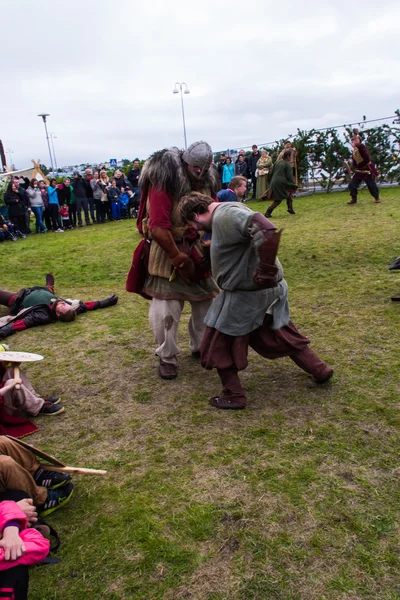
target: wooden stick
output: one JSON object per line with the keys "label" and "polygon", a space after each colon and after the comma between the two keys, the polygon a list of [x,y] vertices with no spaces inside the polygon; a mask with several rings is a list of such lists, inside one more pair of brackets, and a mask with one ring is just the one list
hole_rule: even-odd
{"label": "wooden stick", "polygon": [[107,474],[107,470],[100,470],[85,468],[66,466],[61,467],[61,466],[52,465],[44,464],[40,464],[40,467],[46,470],[54,471],[64,473],[71,473],[86,474],[101,475],[103,476]]}
{"label": "wooden stick", "polygon": [[[18,364],[14,364],[16,365],[13,365],[14,371],[14,379],[20,378],[20,373]],[[16,384],[15,387],[16,390],[19,390],[20,388],[20,384]]]}

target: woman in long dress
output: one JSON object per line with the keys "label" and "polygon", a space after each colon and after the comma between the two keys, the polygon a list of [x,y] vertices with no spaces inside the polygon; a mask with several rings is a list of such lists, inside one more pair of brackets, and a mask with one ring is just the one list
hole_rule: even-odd
{"label": "woman in long dress", "polygon": [[272,159],[269,155],[265,149],[261,149],[261,158],[257,162],[257,169],[258,173],[256,191],[256,196],[259,200],[263,196],[268,186],[267,177],[269,170],[272,165]]}

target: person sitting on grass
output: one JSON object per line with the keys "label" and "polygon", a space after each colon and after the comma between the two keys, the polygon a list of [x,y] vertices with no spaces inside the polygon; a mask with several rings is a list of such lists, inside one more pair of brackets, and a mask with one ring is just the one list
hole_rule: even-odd
{"label": "person sitting on grass", "polygon": [[[128,217],[131,218],[137,218],[140,200],[140,196],[139,192],[134,192],[132,189],[128,188],[126,192],[128,196],[129,200]],[[132,208],[132,213],[130,212],[131,210]]]}
{"label": "person sitting on grass", "polygon": [[[28,567],[41,563],[48,556],[50,549],[50,543],[39,530],[30,526],[30,522],[36,522],[36,513],[30,500],[24,499],[22,492],[17,491],[11,494],[11,498],[0,502],[0,531],[1,535],[0,546],[0,597],[6,600],[28,600],[29,576]],[[11,499],[14,494],[16,499]]]}
{"label": "person sitting on grass", "polygon": [[45,517],[67,503],[71,498],[74,487],[69,473],[64,473],[43,469],[32,452],[15,441],[5,436],[0,436],[0,500],[4,500],[4,494],[10,490],[21,490],[27,494],[41,517]]}
{"label": "person sitting on grass", "polygon": [[[59,397],[42,398],[34,389],[27,376],[20,371],[20,378],[15,378],[13,367],[8,367],[6,362],[1,362],[1,351],[0,354],[0,402],[2,398],[6,410],[11,414],[25,413],[30,416],[37,416],[42,415],[51,416],[63,413],[65,409],[61,406]],[[15,389],[18,384],[20,389]]]}
{"label": "person sitting on grass", "polygon": [[58,320],[66,322],[74,321],[78,314],[115,305],[118,301],[118,296],[114,294],[103,300],[84,302],[80,300],[65,300],[54,294],[54,278],[52,274],[46,274],[46,286],[37,286],[22,289],[17,293],[0,290],[0,304],[8,307],[11,316],[0,319],[0,339],[4,339],[17,332],[32,327],[52,323]]}
{"label": "person sitting on grass", "polygon": [[17,234],[16,236],[14,225],[9,221],[5,219],[1,213],[0,214],[0,242],[3,242],[5,240],[10,239],[13,241],[17,241]]}

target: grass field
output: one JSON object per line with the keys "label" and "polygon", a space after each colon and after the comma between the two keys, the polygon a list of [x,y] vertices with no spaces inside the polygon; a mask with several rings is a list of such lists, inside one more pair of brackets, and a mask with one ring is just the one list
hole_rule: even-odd
{"label": "grass field", "polygon": [[[375,205],[367,192],[362,192],[357,206],[346,206],[346,194],[316,195],[295,201],[296,216],[289,216],[283,203],[274,213],[273,222],[285,228],[279,253],[288,283],[292,320],[312,341],[312,348],[336,370],[329,385],[318,387],[287,358],[268,362],[251,351],[249,368],[241,375],[248,395],[248,408],[238,413],[218,411],[208,405],[208,398],[220,390],[217,373],[204,371],[189,355],[186,308],[180,328],[181,353],[179,379],[168,383],[159,380],[152,336],[147,318],[148,302],[125,292],[125,279],[138,238],[134,221],[99,225],[62,234],[33,235],[24,241],[1,244],[2,287],[11,291],[43,282],[46,272],[54,272],[57,292],[63,297],[98,299],[116,291],[121,299],[116,307],[80,316],[74,323],[35,328],[9,338],[11,349],[43,353],[46,359],[25,369],[40,393],[61,395],[67,411],[60,417],[36,419],[41,431],[26,439],[70,464],[109,470],[107,478],[75,476],[76,489],[69,505],[47,518],[61,533],[60,564],[32,570],[30,600],[322,600],[400,600],[399,555],[399,346],[400,306],[389,299],[400,294],[400,276],[387,268],[400,251],[400,189],[382,190],[382,205]],[[266,210],[264,203],[249,203],[252,209]]]}

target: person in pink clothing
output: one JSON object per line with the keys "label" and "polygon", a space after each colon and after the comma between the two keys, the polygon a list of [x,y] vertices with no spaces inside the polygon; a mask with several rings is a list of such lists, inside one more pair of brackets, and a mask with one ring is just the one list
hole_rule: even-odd
{"label": "person in pink clothing", "polygon": [[0,529],[2,536],[0,543],[0,597],[12,600],[27,600],[29,580],[27,567],[37,564],[46,558],[50,549],[50,542],[35,529],[29,527],[28,516],[32,521],[36,520],[36,514],[31,503],[26,499],[19,502],[7,501],[0,502]]}

